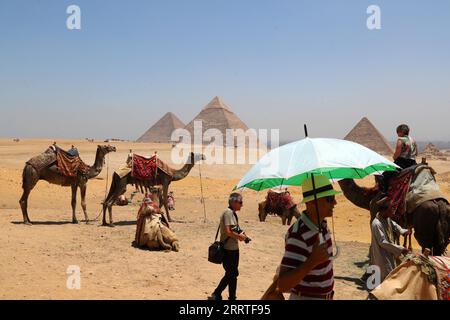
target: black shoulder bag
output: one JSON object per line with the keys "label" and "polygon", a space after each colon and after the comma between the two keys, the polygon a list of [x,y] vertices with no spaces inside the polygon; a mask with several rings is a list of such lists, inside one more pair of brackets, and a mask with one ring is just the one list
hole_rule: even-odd
{"label": "black shoulder bag", "polygon": [[215,242],[209,246],[208,253],[208,261],[217,264],[222,264],[224,255],[224,246],[226,242],[229,238],[228,237],[223,241],[225,242],[217,241],[217,240],[220,228],[220,222],[217,230],[215,238]]}

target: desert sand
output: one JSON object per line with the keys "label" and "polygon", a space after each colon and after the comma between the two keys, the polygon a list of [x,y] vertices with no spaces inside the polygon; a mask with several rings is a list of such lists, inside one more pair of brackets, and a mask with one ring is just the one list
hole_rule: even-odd
{"label": "desert sand", "polygon": [[[112,172],[124,164],[129,148],[142,155],[151,155],[156,149],[161,159],[170,163],[170,145],[120,142],[110,142],[118,151],[107,156],[107,163],[99,177],[88,183],[87,202],[89,217],[97,220],[85,225],[78,196],[77,216],[81,223],[75,225],[71,223],[70,188],[65,188],[40,181],[32,192],[29,201],[29,215],[34,226],[23,225],[21,210],[18,202],[22,192],[21,183],[23,166],[27,160],[45,150],[54,140],[22,140],[17,143],[9,139],[0,139],[0,299],[205,299],[213,290],[224,273],[221,266],[207,262],[207,248],[213,240],[220,215],[227,203],[227,195],[251,165],[201,165],[206,211],[206,220],[200,198],[199,165],[195,166],[187,178],[171,185],[176,197],[176,210],[171,213],[173,217],[186,223],[172,223],[173,228],[180,238],[180,252],[160,252],[137,249],[131,246],[135,233],[135,220],[142,194],[137,196],[134,203],[124,207],[114,207],[113,211],[116,228],[101,227],[101,203],[109,186]],[[269,217],[265,223],[259,222],[257,215],[257,203],[265,198],[265,192],[244,191],[244,209],[239,213],[241,226],[253,240],[250,244],[241,244],[240,275],[238,281],[238,299],[259,299],[269,285],[282,256],[284,236],[288,227],[281,225],[281,218]],[[336,281],[336,299],[364,299],[367,295],[358,280],[363,272],[362,266],[366,260],[370,238],[368,212],[356,207],[341,195],[337,199],[334,222],[335,237],[342,253],[334,262]],[[93,164],[97,144],[105,144],[101,142],[58,140],[60,147],[69,148],[72,143],[77,146],[84,161],[88,164]],[[429,161],[437,172],[437,178],[443,192],[450,198],[450,162]],[[78,265],[81,271],[81,290],[71,290],[66,288],[67,268],[71,265]],[[300,201],[300,188],[290,188],[296,202]],[[366,186],[372,184],[372,178],[367,178],[360,182]],[[130,185],[126,194],[128,198],[133,189]],[[413,248],[420,248],[413,240]]]}

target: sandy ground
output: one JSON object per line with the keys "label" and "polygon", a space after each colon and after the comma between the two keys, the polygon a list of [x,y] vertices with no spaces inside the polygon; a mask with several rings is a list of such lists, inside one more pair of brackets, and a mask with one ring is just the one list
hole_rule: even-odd
{"label": "sandy ground", "polygon": [[[250,165],[201,165],[207,215],[205,219],[200,198],[199,166],[195,166],[187,178],[172,184],[171,188],[176,194],[176,210],[172,213],[174,217],[186,222],[171,224],[180,238],[181,252],[158,252],[137,249],[131,246],[135,232],[135,221],[138,203],[123,207],[114,207],[115,228],[101,227],[99,214],[102,200],[109,185],[112,172],[123,164],[130,147],[137,153],[150,156],[157,149],[160,158],[170,163],[170,145],[113,142],[118,151],[108,156],[107,165],[99,176],[88,183],[87,205],[90,218],[99,220],[87,224],[71,225],[70,189],[52,185],[42,181],[32,191],[29,202],[29,214],[34,226],[22,225],[22,216],[18,201],[21,195],[21,175],[24,162],[43,151],[54,141],[50,140],[22,140],[18,143],[0,138],[0,299],[204,299],[213,290],[223,274],[223,267],[207,262],[207,246],[213,241],[219,217],[226,204],[227,196],[242,175],[249,169]],[[244,209],[239,213],[241,226],[253,240],[250,244],[241,244],[240,276],[238,282],[238,299],[258,299],[269,285],[283,253],[283,240],[287,227],[282,225],[279,218],[269,217],[265,223],[259,223],[257,216],[257,202],[264,200],[265,192],[244,191]],[[336,278],[336,299],[364,299],[367,295],[358,279],[362,274],[370,240],[368,212],[354,206],[342,196],[338,196],[338,204],[335,210],[335,236],[342,253],[334,263]],[[89,164],[93,163],[97,144],[84,141],[57,141],[62,148],[69,148],[72,143],[77,146],[84,161]],[[437,177],[443,192],[450,197],[450,162],[430,161],[438,173]],[[66,288],[67,268],[71,265],[78,265],[81,271],[81,290],[70,290]],[[296,201],[300,200],[299,189],[292,188]],[[79,220],[84,218],[79,204],[76,212]],[[371,185],[372,179],[364,179],[361,184]],[[132,190],[131,186],[126,193],[128,197]],[[414,248],[418,249],[417,243],[413,242]]]}

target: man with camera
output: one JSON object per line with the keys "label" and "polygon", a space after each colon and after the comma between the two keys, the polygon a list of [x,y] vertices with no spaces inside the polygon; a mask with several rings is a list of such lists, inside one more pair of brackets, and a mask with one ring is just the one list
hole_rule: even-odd
{"label": "man with camera", "polygon": [[222,298],[221,294],[228,285],[229,296],[228,300],[236,300],[237,278],[239,274],[238,270],[239,258],[239,241],[243,241],[248,244],[251,240],[239,226],[238,221],[237,213],[242,207],[243,203],[241,194],[237,193],[233,193],[229,196],[228,207],[221,216],[220,225],[220,240],[224,245],[224,250],[223,267],[225,270],[225,274],[211,296],[207,298],[210,300],[221,300]]}

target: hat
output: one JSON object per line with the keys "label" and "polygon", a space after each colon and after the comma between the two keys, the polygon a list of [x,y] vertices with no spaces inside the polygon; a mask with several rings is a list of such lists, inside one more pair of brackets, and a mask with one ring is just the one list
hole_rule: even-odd
{"label": "hat", "polygon": [[336,195],[342,192],[334,190],[332,185],[326,176],[314,176],[315,190],[313,187],[312,178],[308,178],[302,183],[303,199],[301,203],[309,202],[314,200],[314,194],[316,194],[316,198],[319,199],[324,197]]}
{"label": "hat", "polygon": [[376,200],[376,205],[379,211],[380,210],[386,208],[388,208],[391,204],[391,200],[388,196],[384,196],[384,197],[377,201]]}

